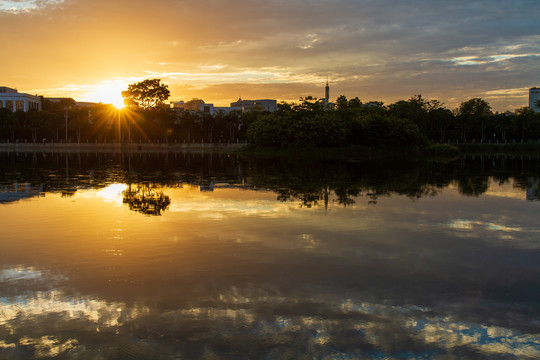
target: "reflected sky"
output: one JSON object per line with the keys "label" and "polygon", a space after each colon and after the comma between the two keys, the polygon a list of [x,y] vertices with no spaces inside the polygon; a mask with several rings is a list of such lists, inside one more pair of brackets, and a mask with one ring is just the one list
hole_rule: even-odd
{"label": "reflected sky", "polygon": [[0,356],[7,358],[197,358],[332,358],[401,359],[406,358],[525,359],[540,358],[540,227],[537,220],[540,202],[526,200],[525,190],[513,180],[501,183],[490,177],[488,190],[479,196],[464,196],[455,182],[439,189],[436,196],[413,197],[394,194],[379,196],[374,204],[366,191],[345,207],[331,190],[327,200],[307,208],[296,200],[278,201],[276,191],[222,186],[209,187],[186,182],[159,188],[171,202],[157,217],[130,210],[123,197],[130,184],[113,182],[98,188],[82,188],[68,195],[55,191],[0,205],[3,228],[0,247]]}

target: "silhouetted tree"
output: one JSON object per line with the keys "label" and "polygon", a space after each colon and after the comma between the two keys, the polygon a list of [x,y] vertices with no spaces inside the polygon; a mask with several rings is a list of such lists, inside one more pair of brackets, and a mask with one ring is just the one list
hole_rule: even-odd
{"label": "silhouetted tree", "polygon": [[343,95],[341,95],[336,99],[335,106],[337,111],[344,111],[348,109],[348,102],[347,98]]}
{"label": "silhouetted tree", "polygon": [[428,114],[431,125],[433,128],[430,138],[434,140],[436,135],[435,136],[436,131],[440,136],[439,139],[440,143],[446,139],[446,132],[449,127],[452,126],[455,120],[453,113],[448,109],[440,107],[435,109],[430,110]]}
{"label": "silhouetted tree", "polygon": [[428,114],[427,103],[425,99],[423,99],[421,95],[415,95],[406,101],[402,100],[388,106],[388,113],[392,116],[399,118],[404,119],[411,121],[417,125],[422,135],[425,135],[426,133],[428,118]]}
{"label": "silhouetted tree", "polygon": [[0,125],[1,137],[4,138],[10,138],[11,136],[11,132],[10,128],[12,119],[13,117],[13,113],[10,109],[4,108],[0,108]]}
{"label": "silhouetted tree", "polygon": [[490,105],[484,100],[480,98],[473,98],[462,103],[457,111],[458,118],[460,121],[462,139],[465,140],[466,130],[467,130],[475,126],[480,126],[481,134],[481,140],[485,140],[485,131],[487,123],[492,113]]}
{"label": "silhouetted tree", "polygon": [[523,107],[515,110],[516,114],[513,120],[514,120],[514,125],[519,134],[522,141],[525,137],[525,130],[530,127],[531,127],[534,121],[535,115],[534,111],[528,107]]}
{"label": "silhouetted tree", "polygon": [[506,134],[507,130],[511,127],[513,120],[515,116],[502,113],[503,114],[497,114],[493,116],[493,122],[495,127],[500,133],[500,138],[502,142],[506,141]]}
{"label": "silhouetted tree", "polygon": [[170,92],[167,85],[163,84],[160,84],[161,79],[148,79],[137,83],[129,85],[127,90],[122,92],[122,97],[123,95],[125,105],[133,107],[140,107],[147,109],[160,107],[170,96]]}

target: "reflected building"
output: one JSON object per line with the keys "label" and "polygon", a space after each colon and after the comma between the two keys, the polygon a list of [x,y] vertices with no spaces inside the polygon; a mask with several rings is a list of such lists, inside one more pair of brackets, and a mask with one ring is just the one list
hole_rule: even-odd
{"label": "reflected building", "polygon": [[539,183],[540,181],[537,179],[531,179],[533,178],[529,179],[529,185],[527,188],[526,195],[526,199],[530,201],[536,201],[540,200],[540,192]]}
{"label": "reflected building", "polygon": [[43,187],[41,184],[38,186],[33,186],[29,183],[25,183],[19,184],[16,180],[12,184],[8,185],[3,185],[0,189],[0,204],[3,203],[15,202],[23,199],[27,199],[40,196],[43,192]]}
{"label": "reflected building", "polygon": [[213,182],[212,182],[205,184],[201,184],[200,187],[200,191],[203,192],[213,192],[214,190],[214,186]]}
{"label": "reflected building", "polygon": [[203,181],[199,183],[199,188],[201,192],[212,192],[217,189],[231,189],[248,190],[252,190],[256,187],[249,181],[248,182],[243,178],[241,182],[229,181]]}

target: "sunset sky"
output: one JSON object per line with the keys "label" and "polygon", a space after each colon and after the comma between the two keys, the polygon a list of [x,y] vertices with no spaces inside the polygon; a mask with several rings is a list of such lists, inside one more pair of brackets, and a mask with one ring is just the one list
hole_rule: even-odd
{"label": "sunset sky", "polygon": [[451,110],[472,97],[484,97],[498,112],[528,105],[528,88],[540,85],[540,0],[463,1],[421,0],[404,1],[390,0],[111,0],[0,0],[0,86],[16,87],[19,91],[48,96],[68,96],[80,101],[112,102],[131,83],[150,78],[160,78],[171,90],[171,100],[201,98],[218,106],[227,106],[241,96],[246,99],[265,98],[292,101],[310,95],[323,98],[326,78],[330,83],[332,101],[342,94],[349,98],[357,96],[363,101],[378,100],[387,104],[419,94],[428,99],[439,99]]}

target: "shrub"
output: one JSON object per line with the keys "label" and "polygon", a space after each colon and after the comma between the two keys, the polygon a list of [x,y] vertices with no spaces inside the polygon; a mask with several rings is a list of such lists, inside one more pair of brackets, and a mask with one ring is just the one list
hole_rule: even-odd
{"label": "shrub", "polygon": [[416,146],[423,143],[423,139],[420,133],[418,126],[408,120],[382,115],[372,115],[365,117],[360,117],[355,119],[351,127],[351,134],[354,143],[371,146],[377,145],[394,146]]}

